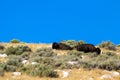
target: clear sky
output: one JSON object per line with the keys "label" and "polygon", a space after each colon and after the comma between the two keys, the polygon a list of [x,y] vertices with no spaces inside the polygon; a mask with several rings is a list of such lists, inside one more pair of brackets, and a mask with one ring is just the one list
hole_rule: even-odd
{"label": "clear sky", "polygon": [[62,40],[83,40],[89,43],[96,44],[100,43],[103,41],[109,40],[116,44],[120,44],[120,0],[0,0],[0,41],[5,42],[9,42],[10,40],[15,38],[26,42],[36,42],[34,43],[40,42],[47,43],[58,42]]}

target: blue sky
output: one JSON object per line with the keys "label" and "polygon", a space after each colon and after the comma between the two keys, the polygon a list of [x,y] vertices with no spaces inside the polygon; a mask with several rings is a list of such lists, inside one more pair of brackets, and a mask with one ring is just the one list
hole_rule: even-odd
{"label": "blue sky", "polygon": [[0,3],[0,41],[4,42],[8,42],[12,39],[16,38],[22,41],[29,42],[36,42],[34,43],[40,42],[47,43],[51,43],[55,41],[58,42],[62,40],[83,40],[89,43],[96,44],[100,43],[103,41],[109,40],[116,44],[119,44],[120,42],[119,38],[120,36],[120,1],[118,0],[1,0]]}

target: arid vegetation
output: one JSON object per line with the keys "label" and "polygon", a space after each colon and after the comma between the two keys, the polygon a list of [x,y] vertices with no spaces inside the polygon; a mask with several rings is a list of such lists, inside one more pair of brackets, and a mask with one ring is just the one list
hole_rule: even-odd
{"label": "arid vegetation", "polygon": [[[70,80],[120,80],[120,55],[119,50],[120,52],[120,47],[109,41],[103,42],[96,46],[99,47],[101,49],[102,53],[99,55],[97,55],[94,51],[93,53],[89,52],[90,53],[85,53],[81,51],[73,50],[58,50],[52,49],[51,44],[44,44],[24,43],[22,41],[22,43],[18,40],[19,41],[17,44],[16,40],[11,40],[14,42],[8,43],[0,43],[0,80],[45,80]],[[73,40],[69,40],[71,41],[62,41],[62,43],[64,43],[73,47],[74,46],[76,46],[76,44],[84,44],[87,42],[83,41],[79,41],[77,42]],[[103,78],[105,77],[106,79]]]}

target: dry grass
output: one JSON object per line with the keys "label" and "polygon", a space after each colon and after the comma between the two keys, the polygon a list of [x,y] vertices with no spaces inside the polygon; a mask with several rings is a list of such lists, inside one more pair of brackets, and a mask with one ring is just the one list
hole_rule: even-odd
{"label": "dry grass", "polygon": [[[29,76],[25,74],[19,77],[14,77],[13,78],[12,73],[6,73],[4,77],[0,77],[0,80],[88,80],[90,78],[94,78],[94,80],[100,80],[100,76],[105,74],[109,74],[109,71],[102,70],[98,69],[90,70],[91,71],[84,69],[80,68],[82,69],[77,70],[79,69],[72,69],[71,73],[70,71],[70,76],[66,78],[62,78],[62,76],[61,72],[59,72],[60,76],[59,78],[47,78],[33,77]],[[114,78],[112,80],[120,80],[120,76],[116,77],[112,77]],[[110,80],[112,79],[103,79],[106,80]]]}
{"label": "dry grass", "polygon": [[5,62],[9,59],[6,58],[0,58],[0,62]]}
{"label": "dry grass", "polygon": [[31,48],[33,52],[40,48],[47,47],[51,47],[51,44],[41,44],[29,43],[0,43],[4,46],[6,47],[4,48],[7,48],[11,46],[15,47],[20,46],[27,46]]}

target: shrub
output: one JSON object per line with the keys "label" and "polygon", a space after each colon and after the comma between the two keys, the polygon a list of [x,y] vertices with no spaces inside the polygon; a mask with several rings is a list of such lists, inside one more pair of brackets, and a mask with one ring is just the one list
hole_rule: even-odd
{"label": "shrub", "polygon": [[108,70],[119,70],[120,68],[120,64],[119,59],[120,61],[120,56],[117,56],[115,53],[107,52],[105,53],[104,53],[101,55],[94,57],[90,58],[88,54],[88,57],[86,59],[80,60],[79,59],[80,64],[80,68],[81,67],[89,69],[98,68]]}
{"label": "shrub", "polygon": [[69,46],[73,47],[79,44],[86,44],[86,42],[82,40],[78,41],[78,42],[74,40],[66,40],[68,41],[66,41],[64,40],[60,42],[63,43]]}
{"label": "shrub", "polygon": [[20,49],[24,52],[31,52],[31,49],[27,46],[18,46],[17,49],[19,50]]}
{"label": "shrub", "polygon": [[68,40],[66,44],[72,47],[76,46],[77,44],[78,43],[74,40]]}
{"label": "shrub", "polygon": [[5,52],[7,55],[16,54],[16,49],[15,48],[11,46],[12,47],[7,48]]}
{"label": "shrub", "polygon": [[111,70],[115,69],[115,64],[113,60],[106,60],[108,61],[104,61],[98,64],[98,68],[107,70]]}
{"label": "shrub", "polygon": [[104,42],[103,42],[100,44],[99,45],[100,48],[105,48],[109,50],[116,50],[116,46],[111,42],[110,41],[106,41]]}
{"label": "shrub", "polygon": [[0,61],[0,68],[3,68],[4,69],[6,65],[4,64],[6,63],[1,63]]}
{"label": "shrub", "polygon": [[6,66],[5,63],[0,63],[0,76],[4,76],[4,70]]}
{"label": "shrub", "polygon": [[9,57],[9,58],[7,62],[6,61],[6,65],[5,70],[8,71],[15,71],[24,65],[21,63],[22,58],[19,56],[12,55],[10,56]]}
{"label": "shrub", "polygon": [[19,56],[24,60],[28,60],[29,58],[30,52],[25,52]]}
{"label": "shrub", "polygon": [[42,51],[49,52],[53,52],[52,48],[41,48],[35,51],[37,52],[41,52]]}
{"label": "shrub", "polygon": [[20,69],[20,71],[23,73],[27,73],[28,75],[31,69],[27,66],[22,66]]}
{"label": "shrub", "polygon": [[94,58],[98,56],[99,55],[95,53],[97,52],[87,52],[89,53],[84,53],[84,55],[90,58]]}
{"label": "shrub", "polygon": [[12,65],[18,67],[22,66],[22,65],[18,59],[10,59],[7,61],[7,65]]}
{"label": "shrub", "polygon": [[86,44],[86,42],[82,40],[78,41],[78,44]]}
{"label": "shrub", "polygon": [[[120,56],[118,56],[114,53],[110,52],[107,52],[105,53],[99,57],[99,61],[100,60],[98,66],[98,68],[102,69],[111,70],[119,70],[120,68],[120,64],[119,59],[120,61]],[[100,59],[100,58],[101,58],[102,59]]]}
{"label": "shrub", "polygon": [[7,55],[12,55],[10,54],[16,55],[20,55],[25,52],[31,52],[31,49],[27,46],[21,46],[15,47],[15,48],[11,46],[12,47],[7,48],[5,52]]}
{"label": "shrub", "polygon": [[114,46],[108,46],[108,48],[106,49],[112,50],[116,50],[116,47]]}
{"label": "shrub", "polygon": [[27,73],[32,76],[46,77],[56,77],[54,78],[58,77],[57,71],[56,73],[50,66],[43,64],[38,65],[36,68],[33,68]]}
{"label": "shrub", "polygon": [[35,56],[37,57],[30,58],[30,61],[37,62],[40,64],[45,64],[50,66],[54,66],[56,61],[54,61],[56,60],[51,57],[39,57]]}
{"label": "shrub", "polygon": [[58,56],[54,58],[53,57],[54,61],[55,61],[53,67],[54,65],[54,68],[67,69],[77,68],[79,65],[80,64],[74,65],[72,65],[67,62],[72,61],[79,61],[80,57],[79,56],[71,55],[60,55],[62,56]]}
{"label": "shrub", "polygon": [[84,61],[80,61],[80,67],[86,68],[87,69],[91,69],[96,68],[97,65],[95,60],[93,63],[93,61],[85,60]]}
{"label": "shrub", "polygon": [[17,39],[14,39],[9,42],[11,43],[19,43],[21,42]]}
{"label": "shrub", "polygon": [[105,55],[111,57],[117,56],[116,53],[110,52],[105,52],[107,53],[103,53],[103,57]]}
{"label": "shrub", "polygon": [[10,65],[6,65],[5,70],[5,71],[10,72],[15,72],[17,69],[17,67]]}
{"label": "shrub", "polygon": [[50,66],[54,65],[55,61],[53,58],[45,57],[47,58],[40,58],[42,59],[41,62],[42,63],[48,65],[52,65]]}
{"label": "shrub", "polygon": [[63,43],[71,47],[73,47],[77,45],[77,42],[74,40],[69,40],[68,41],[64,41],[60,42]]}
{"label": "shrub", "polygon": [[74,66],[67,63],[62,63],[62,65],[58,68],[63,69],[70,69],[74,68]]}
{"label": "shrub", "polygon": [[22,61],[22,57],[18,55],[9,55],[8,58],[9,60],[13,59],[18,61],[21,62]]}
{"label": "shrub", "polygon": [[85,53],[75,50],[71,50],[73,51],[70,51],[66,54],[71,55],[82,57],[80,56],[84,54]]}
{"label": "shrub", "polygon": [[32,57],[36,56],[47,57],[52,57],[57,55],[56,52],[55,54],[51,48],[40,48],[42,49],[38,49],[35,53],[31,55],[31,57],[34,56]]}
{"label": "shrub", "polygon": [[35,62],[42,62],[41,59],[42,61],[42,57],[38,56],[33,55],[35,56],[33,56],[32,54],[32,58],[31,56],[29,60]]}
{"label": "shrub", "polygon": [[120,44],[118,44],[117,47],[120,47]]}

